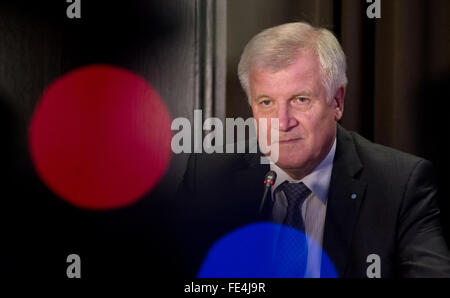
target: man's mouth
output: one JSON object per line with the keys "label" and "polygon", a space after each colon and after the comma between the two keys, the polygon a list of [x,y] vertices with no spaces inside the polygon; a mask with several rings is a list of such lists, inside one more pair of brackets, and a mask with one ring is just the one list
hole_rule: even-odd
{"label": "man's mouth", "polygon": [[302,139],[303,138],[298,137],[300,138],[291,138],[284,140],[280,140],[279,143],[282,144],[287,144],[294,143]]}

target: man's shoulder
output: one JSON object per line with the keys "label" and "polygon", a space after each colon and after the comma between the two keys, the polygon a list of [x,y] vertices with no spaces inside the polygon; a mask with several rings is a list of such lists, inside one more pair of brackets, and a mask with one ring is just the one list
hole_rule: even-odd
{"label": "man's shoulder", "polygon": [[385,170],[389,170],[393,169],[402,172],[409,172],[420,163],[430,165],[432,164],[423,158],[400,150],[370,141],[357,133],[352,131],[340,128],[341,132],[341,140],[348,143],[351,139],[351,143],[354,144],[355,149],[364,167],[373,168],[381,168]]}

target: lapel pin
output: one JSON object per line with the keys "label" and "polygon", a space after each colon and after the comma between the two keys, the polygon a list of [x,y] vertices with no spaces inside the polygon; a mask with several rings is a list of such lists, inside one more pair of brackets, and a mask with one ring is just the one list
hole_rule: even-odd
{"label": "lapel pin", "polygon": [[356,199],[357,197],[358,196],[354,193],[352,194],[351,195],[351,199]]}

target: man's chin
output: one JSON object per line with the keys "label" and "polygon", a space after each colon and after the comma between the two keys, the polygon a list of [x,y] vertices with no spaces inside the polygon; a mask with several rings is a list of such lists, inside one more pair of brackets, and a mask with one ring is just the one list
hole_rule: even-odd
{"label": "man's chin", "polygon": [[275,164],[282,169],[291,170],[295,169],[302,168],[303,162],[287,158],[279,158],[277,162]]}

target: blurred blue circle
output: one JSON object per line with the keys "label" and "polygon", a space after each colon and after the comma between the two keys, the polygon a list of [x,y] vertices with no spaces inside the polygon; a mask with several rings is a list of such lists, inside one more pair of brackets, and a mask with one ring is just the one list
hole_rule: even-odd
{"label": "blurred blue circle", "polygon": [[334,278],[338,277],[334,266],[329,258],[316,242],[300,231],[290,227],[268,222],[263,222],[244,226],[226,235],[217,241],[210,249],[196,277],[203,278],[296,278],[309,277],[305,275],[307,260],[307,241],[310,242],[310,248],[318,249],[322,255],[321,266],[321,277]]}

